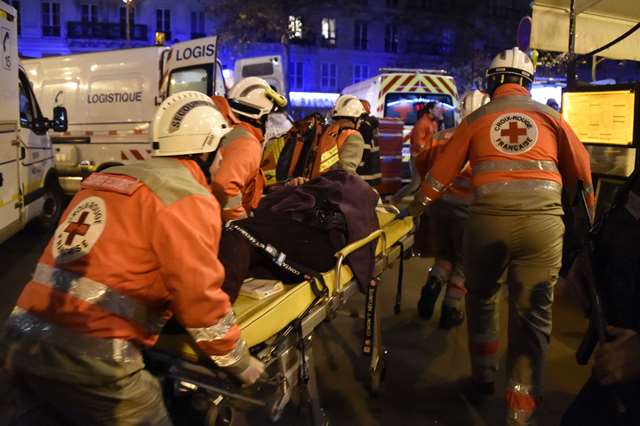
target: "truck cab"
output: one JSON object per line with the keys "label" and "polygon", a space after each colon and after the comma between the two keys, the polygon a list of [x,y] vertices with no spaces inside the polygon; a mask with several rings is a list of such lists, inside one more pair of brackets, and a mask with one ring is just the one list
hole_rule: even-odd
{"label": "truck cab", "polygon": [[59,186],[55,169],[52,145],[47,133],[50,128],[63,132],[66,128],[66,110],[62,108],[55,108],[53,121],[44,117],[33,91],[25,70],[19,64],[17,47],[16,10],[0,1],[0,39],[3,45],[2,57],[0,62],[0,243],[4,241],[23,228],[30,221],[37,220],[43,229],[49,230],[55,227],[63,209],[63,195]]}

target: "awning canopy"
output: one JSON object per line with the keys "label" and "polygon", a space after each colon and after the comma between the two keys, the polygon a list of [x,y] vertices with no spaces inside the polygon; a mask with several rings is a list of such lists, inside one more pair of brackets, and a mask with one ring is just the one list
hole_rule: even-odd
{"label": "awning canopy", "polygon": [[[576,0],[576,27],[575,50],[576,54],[584,54],[599,48],[623,34],[640,21],[640,0]],[[569,18],[570,0],[534,0],[533,5],[531,44],[532,49],[564,52],[568,52],[569,28]],[[640,60],[640,29],[626,39],[597,54],[606,58],[624,60]]]}

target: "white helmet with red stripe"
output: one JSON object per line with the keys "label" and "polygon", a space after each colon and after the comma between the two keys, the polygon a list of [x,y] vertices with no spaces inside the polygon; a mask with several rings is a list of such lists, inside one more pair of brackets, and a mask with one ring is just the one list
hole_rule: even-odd
{"label": "white helmet with red stripe", "polygon": [[472,91],[465,94],[462,98],[460,104],[460,112],[461,118],[464,118],[482,106],[490,102],[490,98],[488,94],[476,89]]}
{"label": "white helmet with red stripe", "polygon": [[367,112],[364,106],[360,100],[356,97],[352,95],[342,95],[337,99],[332,115],[335,118],[353,118],[357,119]]}
{"label": "white helmet with red stripe", "polygon": [[223,136],[231,130],[230,125],[208,96],[196,91],[183,91],[175,94],[167,98],[159,107],[155,115],[152,126],[153,156],[174,156],[205,153],[216,150]]}

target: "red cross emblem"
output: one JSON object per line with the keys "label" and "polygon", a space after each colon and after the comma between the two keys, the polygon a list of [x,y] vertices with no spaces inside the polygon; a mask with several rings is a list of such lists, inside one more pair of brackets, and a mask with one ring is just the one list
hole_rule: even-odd
{"label": "red cross emblem", "polygon": [[65,228],[64,232],[68,233],[65,243],[67,245],[71,245],[76,235],[85,236],[89,229],[91,225],[84,223],[89,213],[90,212],[85,211],[81,213],[81,214],[77,222],[72,222]]}
{"label": "red cross emblem", "polygon": [[509,123],[509,129],[502,129],[500,135],[503,136],[508,136],[510,144],[518,144],[520,136],[527,136],[527,128],[519,128],[518,123],[514,121]]}

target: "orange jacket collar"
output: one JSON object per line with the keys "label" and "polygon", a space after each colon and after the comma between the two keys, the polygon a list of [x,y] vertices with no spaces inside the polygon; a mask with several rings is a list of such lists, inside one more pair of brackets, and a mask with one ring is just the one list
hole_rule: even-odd
{"label": "orange jacket collar", "polygon": [[529,90],[522,86],[518,84],[514,83],[507,83],[500,86],[496,89],[492,98],[497,98],[505,96],[526,96],[531,97]]}
{"label": "orange jacket collar", "polygon": [[179,162],[187,168],[193,176],[196,181],[209,190],[209,186],[207,182],[206,178],[199,165],[193,160],[188,158],[179,158]]}
{"label": "orange jacket collar", "polygon": [[264,138],[263,134],[261,130],[245,122],[241,122],[237,124],[234,126],[240,127],[244,129],[254,136],[258,141],[261,145],[263,142],[263,138]]}

